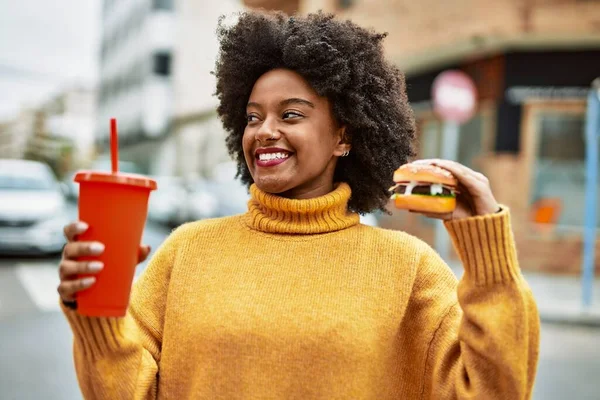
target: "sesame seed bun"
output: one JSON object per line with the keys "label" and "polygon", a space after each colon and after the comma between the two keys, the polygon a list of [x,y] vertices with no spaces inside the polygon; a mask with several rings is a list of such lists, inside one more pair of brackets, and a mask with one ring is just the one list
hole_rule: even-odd
{"label": "sesame seed bun", "polygon": [[436,166],[424,164],[406,164],[401,166],[394,172],[393,179],[396,183],[402,182],[415,181],[431,183],[437,183],[453,187],[456,187],[458,183],[457,179],[448,171],[442,168]]}

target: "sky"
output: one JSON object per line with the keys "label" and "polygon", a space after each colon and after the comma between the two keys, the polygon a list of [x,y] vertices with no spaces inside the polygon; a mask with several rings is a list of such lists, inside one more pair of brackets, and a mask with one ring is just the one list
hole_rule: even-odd
{"label": "sky", "polygon": [[34,106],[66,87],[79,85],[94,86],[98,77],[99,45],[101,30],[101,0],[0,0],[0,122],[13,118],[23,106]]}

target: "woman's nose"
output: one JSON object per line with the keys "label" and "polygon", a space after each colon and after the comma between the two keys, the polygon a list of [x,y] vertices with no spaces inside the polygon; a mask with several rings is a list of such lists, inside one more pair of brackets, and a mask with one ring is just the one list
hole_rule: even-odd
{"label": "woman's nose", "polygon": [[274,140],[278,138],[278,131],[276,122],[271,119],[267,119],[262,123],[255,136],[255,140],[261,141]]}

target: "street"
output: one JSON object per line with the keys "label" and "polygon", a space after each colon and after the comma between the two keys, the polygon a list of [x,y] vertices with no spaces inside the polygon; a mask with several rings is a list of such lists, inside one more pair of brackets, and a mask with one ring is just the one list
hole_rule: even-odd
{"label": "street", "polygon": [[[58,258],[1,258],[0,263],[0,355],[0,398],[4,400],[22,400],[31,399],[64,400],[81,398],[72,363],[72,337],[66,321],[58,310],[56,287],[58,283],[57,270]],[[538,400],[571,399],[575,400],[598,399],[600,391],[600,329],[565,325],[555,325],[543,324],[542,329],[541,353],[534,398]],[[168,234],[170,229],[147,223],[143,242],[150,244],[154,251]],[[136,274],[140,273],[145,267],[146,263],[139,265]]]}
{"label": "street", "polygon": [[[69,327],[59,310],[56,288],[59,282],[58,271],[59,256],[51,258],[28,258],[6,257],[0,258],[0,351],[2,355],[0,363],[0,400],[21,400],[32,399],[65,400],[82,398],[77,383],[72,360],[72,335]],[[156,250],[169,233],[169,228],[147,223],[142,242]],[[71,206],[69,213],[73,220],[77,220],[77,211],[75,206]],[[137,267],[136,276],[142,272],[148,263],[148,259]]]}

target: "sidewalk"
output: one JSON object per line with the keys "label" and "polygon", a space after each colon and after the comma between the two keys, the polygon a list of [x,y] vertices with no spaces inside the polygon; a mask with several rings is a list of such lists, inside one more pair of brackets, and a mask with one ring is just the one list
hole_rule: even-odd
{"label": "sidewalk", "polygon": [[[585,311],[582,305],[582,291],[581,280],[579,276],[564,276],[522,271],[531,288],[537,303],[540,316],[542,322],[580,325],[600,327],[600,277],[596,277],[594,283],[592,305]],[[462,276],[463,270],[460,264],[450,265],[457,277]]]}
{"label": "sidewalk", "polygon": [[529,272],[522,272],[531,288],[537,302],[541,320],[544,322],[559,323],[566,323],[600,327],[600,279],[597,277],[594,281],[591,306],[587,309],[583,310],[582,299],[582,288],[580,276],[560,276]]}

